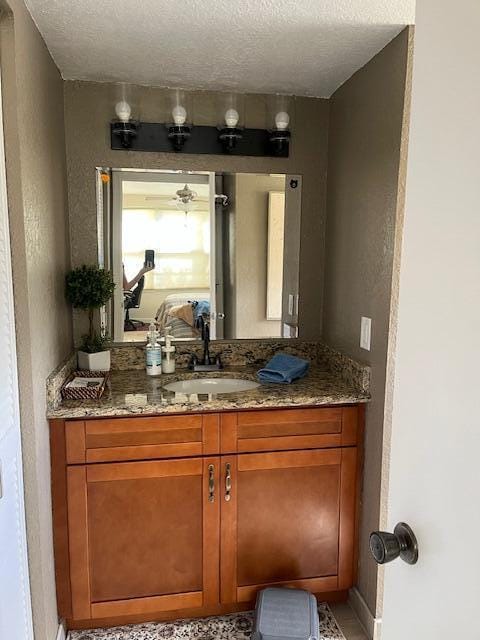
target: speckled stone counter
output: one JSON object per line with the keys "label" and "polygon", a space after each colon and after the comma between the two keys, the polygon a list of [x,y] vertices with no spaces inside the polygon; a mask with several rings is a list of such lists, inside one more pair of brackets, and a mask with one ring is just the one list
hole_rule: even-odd
{"label": "speckled stone counter", "polygon": [[107,389],[102,399],[95,401],[63,401],[50,404],[48,411],[48,418],[69,419],[91,417],[122,416],[145,414],[160,414],[194,412],[214,412],[231,410],[317,406],[347,404],[367,402],[369,398],[368,390],[359,388],[324,365],[312,364],[306,377],[289,385],[281,384],[262,384],[256,389],[244,392],[213,395],[201,394],[175,394],[164,389],[165,385],[174,381],[202,377],[211,377],[224,376],[256,380],[256,368],[242,367],[227,368],[221,372],[203,373],[192,373],[180,370],[170,375],[165,374],[154,378],[147,376],[143,369],[112,371]]}

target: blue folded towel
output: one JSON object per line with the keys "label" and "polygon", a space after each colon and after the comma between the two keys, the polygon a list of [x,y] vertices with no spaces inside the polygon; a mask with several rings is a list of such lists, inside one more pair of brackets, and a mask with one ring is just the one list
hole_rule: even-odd
{"label": "blue folded towel", "polygon": [[262,382],[269,382],[290,384],[293,380],[306,376],[309,366],[309,362],[303,359],[288,354],[280,353],[273,356],[266,366],[257,372],[258,379]]}
{"label": "blue folded towel", "polygon": [[201,299],[197,301],[193,301],[193,314],[195,322],[200,316],[205,314],[209,317],[210,311],[210,302],[207,300]]}

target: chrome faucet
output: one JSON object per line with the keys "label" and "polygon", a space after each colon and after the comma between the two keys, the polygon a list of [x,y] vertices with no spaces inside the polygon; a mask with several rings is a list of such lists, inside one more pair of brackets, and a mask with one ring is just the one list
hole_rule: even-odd
{"label": "chrome faucet", "polygon": [[209,349],[210,341],[210,329],[208,315],[206,314],[201,314],[197,320],[197,326],[201,331],[201,338],[203,342],[203,358],[199,361],[196,355],[192,354],[189,365],[189,368],[195,371],[211,371],[224,369],[219,355],[217,355],[213,362]]}

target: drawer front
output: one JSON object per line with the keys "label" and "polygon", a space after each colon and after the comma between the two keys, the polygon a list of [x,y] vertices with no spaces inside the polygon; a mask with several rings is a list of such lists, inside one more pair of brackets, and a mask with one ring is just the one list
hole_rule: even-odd
{"label": "drawer front", "polygon": [[227,413],[222,415],[220,428],[222,453],[239,453],[320,448],[324,447],[353,446],[357,444],[359,424],[359,407],[339,407],[336,408],[290,409]]}
{"label": "drawer front", "polygon": [[209,455],[219,453],[219,414],[193,415],[105,419],[80,421],[69,421],[65,422],[67,464],[74,464],[155,459]]}

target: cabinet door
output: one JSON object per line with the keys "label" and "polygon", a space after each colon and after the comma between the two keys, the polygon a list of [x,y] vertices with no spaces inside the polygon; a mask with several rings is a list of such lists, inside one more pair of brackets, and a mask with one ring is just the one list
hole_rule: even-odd
{"label": "cabinet door", "polygon": [[[356,490],[356,448],[332,449],[236,455],[222,459],[221,474],[222,509],[221,550],[221,602],[245,602],[253,600],[257,591],[267,585],[293,586],[307,589],[315,593],[348,589],[353,581]],[[227,493],[227,483],[232,486]]]}
{"label": "cabinet door", "polygon": [[69,544],[73,618],[79,620],[192,608],[219,603],[219,502],[217,494],[219,458],[194,458],[127,463],[71,466],[67,468]]}

